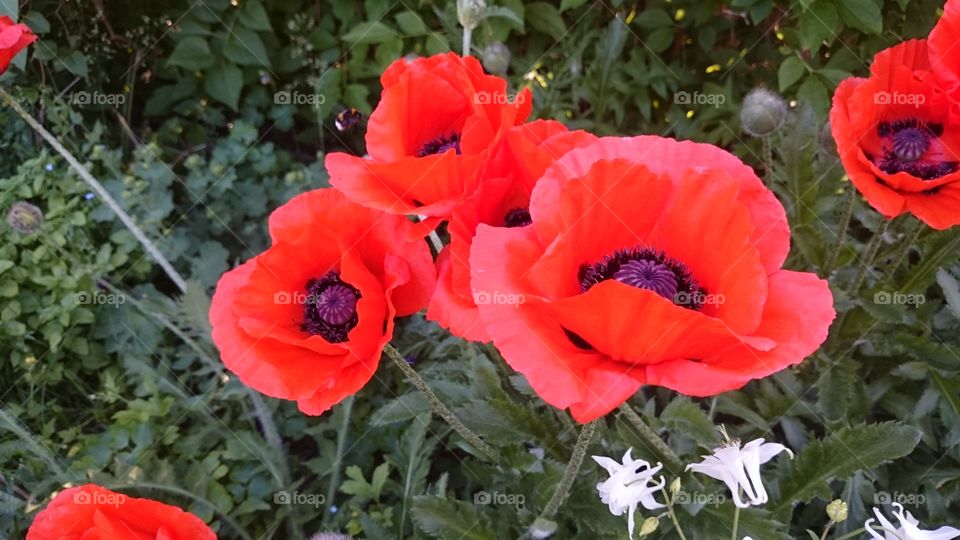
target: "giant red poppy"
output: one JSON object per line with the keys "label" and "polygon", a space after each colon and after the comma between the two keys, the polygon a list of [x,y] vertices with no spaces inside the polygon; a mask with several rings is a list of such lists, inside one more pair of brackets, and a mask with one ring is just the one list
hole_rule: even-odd
{"label": "giant red poppy", "polygon": [[67,489],[59,493],[35,518],[27,533],[26,540],[216,540],[217,536],[200,518],[177,507],[148,499],[130,497],[92,484]]}
{"label": "giant red poppy", "polygon": [[30,28],[24,24],[16,24],[13,20],[6,16],[0,16],[0,74],[7,70],[11,61],[18,53],[36,40],[37,36],[33,34]]}
{"label": "giant red poppy", "polygon": [[480,321],[476,306],[477,302],[511,301],[509,297],[502,297],[498,294],[481,294],[474,297],[470,284],[469,253],[477,226],[482,223],[495,226],[514,227],[529,225],[529,198],[536,181],[550,165],[572,148],[586,145],[596,140],[595,136],[583,131],[569,131],[561,122],[539,120],[509,129],[494,154],[477,191],[453,212],[448,223],[449,243],[437,257],[438,283],[427,312],[427,317],[438,322],[456,335],[472,341],[490,341]]}
{"label": "giant red poppy", "polygon": [[333,189],[320,189],[299,195],[272,213],[269,224],[273,246],[221,277],[212,301],[210,316],[213,338],[227,367],[250,387],[274,397],[297,401],[301,412],[319,415],[369,382],[377,366],[383,348],[393,335],[394,317],[411,314],[425,307],[435,283],[435,270],[428,246],[410,231],[415,226],[404,217],[385,214],[353,204]]}
{"label": "giant red poppy", "polygon": [[533,101],[527,89],[514,96],[508,95],[506,80],[484,74],[480,63],[473,57],[462,58],[452,52],[424,58],[396,60],[380,77],[383,88],[379,104],[369,118],[366,140],[369,159],[338,153],[328,154],[325,162],[332,184],[354,202],[390,213],[407,214],[445,218],[454,207],[475,190],[479,182],[478,173],[488,160],[490,151],[507,128],[523,122],[530,113]]}
{"label": "giant red poppy", "polygon": [[834,95],[830,123],[843,165],[851,181],[871,206],[890,219],[908,211],[933,228],[942,230],[960,223],[960,120],[955,107],[933,73],[927,43],[922,40],[910,40],[875,55],[869,78],[850,78],[841,82]]}
{"label": "giant red poppy", "polygon": [[708,396],[740,387],[750,380],[766,376],[801,361],[823,342],[835,313],[827,283],[812,274],[780,269],[789,249],[789,230],[783,207],[747,166],[733,156],[713,146],[649,136],[605,139],[569,152],[548,169],[534,188],[530,204],[531,225],[514,229],[479,225],[471,252],[472,285],[475,294],[495,291],[521,300],[513,304],[493,302],[477,306],[486,330],[510,366],[524,374],[534,389],[548,404],[569,409],[578,422],[588,422],[619,406],[643,385],[660,385],[691,396]]}

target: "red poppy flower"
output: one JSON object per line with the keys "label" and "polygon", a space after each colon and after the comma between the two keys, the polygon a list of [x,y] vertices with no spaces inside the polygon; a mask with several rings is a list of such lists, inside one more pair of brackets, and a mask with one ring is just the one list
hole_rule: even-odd
{"label": "red poppy flower", "polygon": [[11,61],[18,53],[32,43],[37,39],[29,27],[23,24],[18,24],[6,16],[0,16],[0,73],[5,72],[8,68]]}
{"label": "red poppy flower", "polygon": [[960,0],[948,0],[945,5],[943,15],[929,34],[927,41],[932,70],[947,92],[956,96],[960,91]]}
{"label": "red poppy flower", "polygon": [[321,189],[299,195],[272,213],[269,223],[273,246],[222,276],[213,297],[210,314],[214,340],[227,367],[247,385],[269,396],[297,401],[301,412],[318,415],[361,388],[374,375],[382,350],[393,334],[394,317],[411,314],[425,307],[435,283],[435,270],[429,249],[422,239],[411,241],[413,224],[404,217],[388,215],[350,203],[337,190]]}
{"label": "red poppy flower", "polygon": [[469,254],[476,228],[481,223],[494,226],[515,227],[529,224],[529,199],[535,183],[547,168],[569,150],[592,143],[597,137],[583,131],[570,131],[560,122],[540,120],[511,128],[506,133],[502,143],[496,151],[478,191],[454,211],[448,222],[449,243],[437,257],[438,283],[427,312],[428,319],[437,321],[456,335],[472,341],[485,342],[490,340],[483,328],[478,315],[476,303],[505,300],[497,297],[481,295],[474,297],[470,284]]}
{"label": "red poppy flower", "polygon": [[130,497],[92,484],[87,484],[60,492],[35,518],[27,533],[26,540],[216,540],[216,534],[198,517],[177,507],[148,499]]}
{"label": "red poppy flower", "polygon": [[890,219],[908,211],[932,227],[943,230],[960,222],[960,121],[947,95],[932,75],[927,43],[921,40],[911,40],[876,54],[869,78],[844,79],[835,92],[830,118],[831,126],[841,160],[850,179],[872,207]]}
{"label": "red poppy flower", "polygon": [[559,408],[569,408],[578,422],[589,422],[618,406],[645,384],[664,386],[690,396],[708,396],[740,387],[750,380],[766,376],[801,361],[823,342],[835,313],[827,283],[814,275],[780,269],[789,249],[789,230],[783,207],[748,167],[733,156],[713,146],[649,136],[605,139],[569,152],[548,169],[532,190],[529,227],[501,228],[479,225],[471,252],[472,285],[475,294],[495,292],[518,300],[514,304],[494,302],[478,305],[483,325],[509,365],[525,375],[536,392],[547,402]]}
{"label": "red poppy flower", "polygon": [[393,63],[380,78],[383,88],[379,105],[369,118],[366,141],[369,160],[340,153],[329,154],[325,161],[332,185],[346,194],[349,199],[365,206],[396,214],[413,214],[443,218],[460,202],[475,190],[479,182],[478,173],[487,161],[490,149],[499,139],[505,129],[523,122],[530,113],[533,101],[527,89],[514,97],[508,96],[506,81],[495,76],[485,75],[479,62],[473,57],[463,58],[453,53],[412,60],[402,59]]}

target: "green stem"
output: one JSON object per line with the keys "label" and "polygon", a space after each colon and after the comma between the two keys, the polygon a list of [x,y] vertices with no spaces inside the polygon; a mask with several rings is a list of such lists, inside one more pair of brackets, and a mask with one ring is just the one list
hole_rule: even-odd
{"label": "green stem", "polygon": [[581,429],[577,440],[560,482],[540,516],[541,519],[551,519],[567,499],[575,479],[580,469],[590,443],[602,419],[595,419],[587,424]]}
{"label": "green stem", "polygon": [[463,57],[467,57],[471,56],[471,48],[472,34],[473,28],[469,27],[464,27],[463,32],[462,55]]}
{"label": "green stem", "polygon": [[673,523],[678,535],[681,540],[686,540],[686,537],[684,533],[674,510],[674,496],[669,496],[664,488],[661,488],[666,502],[667,510],[668,515]]}
{"label": "green stem", "polygon": [[924,228],[923,224],[918,220],[914,220],[911,231],[901,244],[893,263],[889,269],[887,279],[888,283],[894,280],[896,272],[906,259],[910,248],[918,239]]}
{"label": "green stem", "polygon": [[624,403],[619,407],[628,420],[648,446],[664,460],[669,470],[675,474],[682,474],[683,470],[683,464],[679,457],[672,450],[643,420],[633,409],[628,403]]}
{"label": "green stem", "polygon": [[738,533],[740,513],[741,509],[739,506],[735,505],[735,509],[731,539],[732,540],[738,540]]}
{"label": "green stem", "polygon": [[839,537],[838,537],[833,540],[845,540],[856,537],[863,534],[868,530],[864,527],[851,532]]}
{"label": "green stem", "polygon": [[482,454],[491,461],[497,461],[498,455],[496,450],[468,428],[446,407],[418,373],[409,365],[398,350],[388,343],[384,351],[404,373],[412,384],[426,397],[434,412],[446,421],[453,429]]}
{"label": "green stem", "polygon": [[835,243],[832,249],[828,259],[823,269],[824,276],[829,276],[833,269],[843,245],[850,224],[856,196],[856,190],[853,186],[849,186],[849,194],[841,218],[841,227]]}
{"label": "green stem", "polygon": [[48,131],[25,110],[20,105],[15,98],[0,86],[0,97],[36,132],[62,156],[70,166],[91,188],[104,203],[108,206],[159,265],[181,292],[186,292],[187,288],[186,281],[173,267],[171,263],[165,258],[156,246],[146,235],[96,178]]}
{"label": "green stem", "polygon": [[829,532],[832,528],[835,522],[831,520],[826,526],[823,531],[823,532],[820,537],[820,540],[826,540],[826,538]]}
{"label": "green stem", "polygon": [[343,401],[342,407],[340,412],[342,416],[337,435],[336,451],[327,491],[326,500],[327,504],[325,510],[322,522],[327,523],[332,515],[330,510],[333,505],[339,481],[343,458],[345,453],[346,441],[355,397],[351,395]]}
{"label": "green stem", "polygon": [[853,285],[848,291],[849,296],[853,296],[857,294],[866,278],[866,274],[870,267],[873,263],[883,243],[883,237],[889,229],[894,220],[885,220],[884,226],[874,235],[867,247],[866,252]]}

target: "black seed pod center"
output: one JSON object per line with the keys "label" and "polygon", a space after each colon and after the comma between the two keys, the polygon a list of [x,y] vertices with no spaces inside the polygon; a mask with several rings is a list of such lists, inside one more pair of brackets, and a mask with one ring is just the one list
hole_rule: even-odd
{"label": "black seed pod center", "polygon": [[706,294],[693,277],[686,265],[667,256],[663,252],[650,248],[636,247],[617,251],[594,264],[581,266],[578,275],[581,291],[585,292],[600,282],[613,279],[631,286],[652,291],[680,306],[691,309],[698,310],[702,307]]}
{"label": "black seed pod center", "polygon": [[526,208],[513,208],[506,213],[504,219],[504,226],[508,228],[518,227],[522,227],[532,224],[532,219],[529,210]]}
{"label": "black seed pod center", "polygon": [[347,341],[349,332],[358,324],[357,302],[361,295],[357,289],[340,279],[339,272],[334,270],[317,279],[312,279],[306,284],[307,294],[304,309],[304,321],[301,326],[302,330],[312,335],[320,335],[330,343],[339,343]]}
{"label": "black seed pod center", "polygon": [[441,154],[453,148],[458,156],[461,154],[460,143],[460,135],[456,133],[452,134],[439,136],[425,143],[417,153],[417,157],[423,157],[436,154]]}

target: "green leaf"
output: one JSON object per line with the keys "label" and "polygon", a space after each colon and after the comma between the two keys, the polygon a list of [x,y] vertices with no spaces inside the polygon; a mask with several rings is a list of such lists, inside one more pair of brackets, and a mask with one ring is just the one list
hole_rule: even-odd
{"label": "green leaf", "polygon": [[806,72],[806,68],[801,60],[794,55],[785,59],[781,64],[778,70],[778,80],[779,90],[783,92],[797,82]]}
{"label": "green leaf", "polygon": [[659,28],[670,27],[674,27],[674,22],[670,15],[665,10],[658,8],[648,8],[641,13],[634,19],[634,23],[646,30],[654,30]]}
{"label": "green leaf", "polygon": [[414,521],[423,532],[435,538],[443,540],[491,540],[496,538],[495,534],[479,522],[474,506],[461,501],[432,496],[419,496],[414,498],[412,513]]}
{"label": "green leaf", "polygon": [[678,397],[669,403],[660,415],[660,419],[668,425],[672,430],[682,432],[691,436],[699,443],[709,447],[719,442],[719,434],[715,428],[714,424],[707,416],[701,407],[684,397]]}
{"label": "green leaf", "polygon": [[226,58],[239,65],[259,65],[269,67],[270,65],[269,55],[263,42],[255,31],[242,27],[236,27],[226,38],[226,42],[224,46],[223,53]]}
{"label": "green leaf", "polygon": [[545,2],[533,2],[525,5],[525,17],[532,27],[537,30],[558,39],[566,33],[566,25],[561,15],[554,6]]}
{"label": "green leaf", "polygon": [[197,36],[190,36],[181,40],[176,46],[173,52],[167,61],[167,66],[178,66],[190,70],[201,70],[209,68],[214,64],[215,60],[207,42],[204,38]]}
{"label": "green leaf", "polygon": [[806,79],[797,92],[797,97],[812,107],[812,108],[818,115],[822,116],[826,114],[830,107],[830,95],[825,85],[816,77],[810,77]]}
{"label": "green leaf", "polygon": [[273,31],[267,13],[262,4],[257,0],[244,0],[242,6],[239,16],[240,22],[246,27],[252,30],[259,31]]}
{"label": "green leaf", "polygon": [[861,31],[878,35],[882,33],[883,25],[881,6],[876,0],[836,0],[836,4],[839,9],[842,19],[851,26]]}
{"label": "green leaf", "polygon": [[921,434],[916,428],[895,422],[845,427],[824,439],[813,442],[802,450],[793,461],[786,476],[780,481],[780,497],[774,507],[776,513],[789,512],[793,504],[806,502],[816,497],[827,500],[832,496],[828,482],[834,479],[846,479],[858,471],[874,468],[886,462],[908,455],[919,442]]}
{"label": "green leaf", "polygon": [[849,404],[852,399],[854,387],[856,383],[856,365],[852,362],[841,359],[834,363],[826,365],[821,369],[821,378],[817,385],[818,389],[818,406],[823,415],[827,420],[834,421],[840,420],[846,416]]}
{"label": "green leaf", "polygon": [[483,17],[488,18],[493,17],[506,19],[516,24],[521,32],[525,30],[523,15],[517,13],[515,10],[505,6],[488,6]]}
{"label": "green leaf", "polygon": [[648,35],[645,41],[650,50],[656,53],[661,53],[667,50],[674,41],[674,29],[671,27],[656,29]]}
{"label": "green leaf", "polygon": [[347,42],[357,44],[364,44],[379,43],[394,38],[398,36],[397,32],[389,26],[378,21],[360,23],[341,38]]}
{"label": "green leaf", "polygon": [[35,11],[31,11],[24,14],[21,22],[25,23],[35,34],[43,34],[49,32],[50,28],[50,24],[46,18],[41,14]]}
{"label": "green leaf", "polygon": [[212,98],[228,106],[234,110],[238,110],[239,99],[243,81],[242,72],[238,67],[232,64],[222,64],[205,71],[204,88],[207,94]]}
{"label": "green leaf", "polygon": [[825,41],[832,41],[840,27],[840,16],[832,3],[826,0],[815,0],[806,11],[801,14],[799,24],[799,29],[801,41],[804,47],[815,51],[819,50],[821,43]]}
{"label": "green leaf", "polygon": [[950,310],[956,318],[960,319],[960,288],[956,279],[953,275],[944,268],[940,268],[937,272],[936,279],[942,290],[948,306]]}
{"label": "green leaf", "polygon": [[427,34],[430,31],[420,16],[416,13],[412,11],[404,11],[395,15],[395,19],[399,27],[404,34],[410,36],[418,36]]}
{"label": "green leaf", "polygon": [[574,9],[583,6],[588,0],[562,0],[560,6],[559,11],[561,13],[570,9]]}

